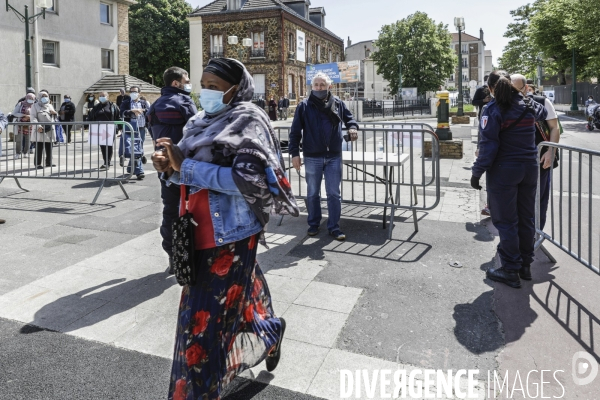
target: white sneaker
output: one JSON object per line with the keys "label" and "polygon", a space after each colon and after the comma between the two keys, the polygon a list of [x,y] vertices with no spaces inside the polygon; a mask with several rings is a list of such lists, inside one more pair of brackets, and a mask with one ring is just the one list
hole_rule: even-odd
{"label": "white sneaker", "polygon": [[19,153],[15,154],[14,159],[20,159],[21,158],[21,154],[17,154]]}

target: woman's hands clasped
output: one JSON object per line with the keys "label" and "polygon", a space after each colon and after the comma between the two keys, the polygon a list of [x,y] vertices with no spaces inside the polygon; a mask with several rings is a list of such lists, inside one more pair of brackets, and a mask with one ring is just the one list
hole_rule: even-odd
{"label": "woman's hands clasped", "polygon": [[174,144],[170,138],[159,138],[156,142],[156,146],[163,149],[156,150],[152,155],[151,158],[154,168],[159,172],[165,172],[169,176],[175,171],[181,171],[181,166],[185,158],[181,150]]}

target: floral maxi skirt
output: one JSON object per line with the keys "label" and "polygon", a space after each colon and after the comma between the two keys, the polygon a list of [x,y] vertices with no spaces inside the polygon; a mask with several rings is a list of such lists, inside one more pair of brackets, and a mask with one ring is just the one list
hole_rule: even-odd
{"label": "floral maxi skirt", "polygon": [[183,287],[179,310],[174,354],[168,398],[174,400],[219,399],[223,388],[238,374],[264,360],[281,335],[281,322],[273,313],[270,295],[264,276],[256,261],[258,234],[246,239],[215,248],[197,251],[197,285]]}

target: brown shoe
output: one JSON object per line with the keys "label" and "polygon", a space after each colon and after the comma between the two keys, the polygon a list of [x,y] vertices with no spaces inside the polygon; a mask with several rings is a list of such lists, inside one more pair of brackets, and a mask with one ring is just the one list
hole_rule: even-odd
{"label": "brown shoe", "polygon": [[4,224],[6,221],[7,220],[1,219],[0,220],[0,224]]}

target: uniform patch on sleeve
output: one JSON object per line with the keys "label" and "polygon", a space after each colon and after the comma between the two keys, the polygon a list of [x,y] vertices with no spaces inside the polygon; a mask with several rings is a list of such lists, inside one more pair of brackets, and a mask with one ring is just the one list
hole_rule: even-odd
{"label": "uniform patch on sleeve", "polygon": [[481,125],[482,129],[485,129],[486,126],[488,121],[488,116],[483,116],[481,119]]}

